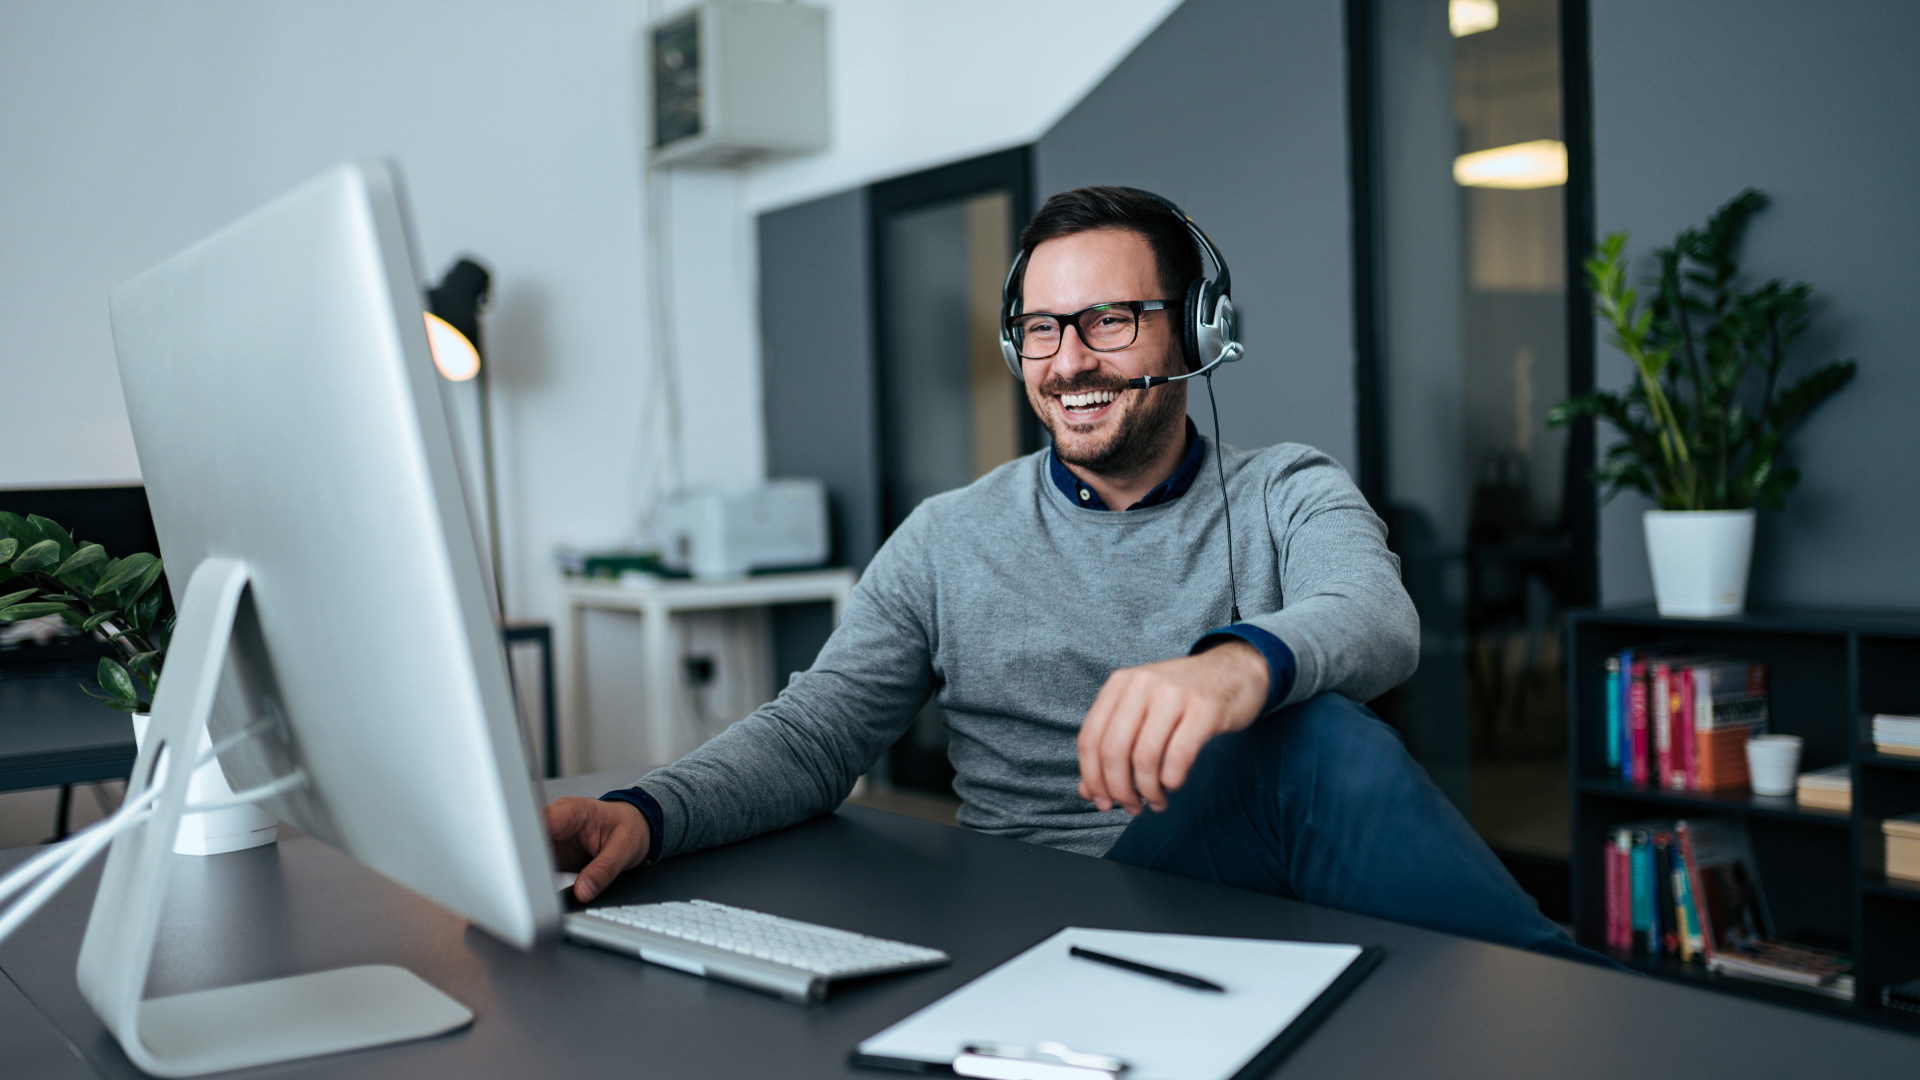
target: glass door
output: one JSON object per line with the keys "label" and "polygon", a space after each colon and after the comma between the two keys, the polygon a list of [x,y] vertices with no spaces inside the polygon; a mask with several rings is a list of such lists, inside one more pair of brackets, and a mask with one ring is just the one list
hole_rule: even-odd
{"label": "glass door", "polygon": [[[994,468],[1041,445],[1038,426],[1020,386],[1009,374],[999,348],[1000,289],[1015,249],[1017,235],[1030,213],[1028,153],[1022,148],[878,184],[870,191],[880,370],[881,500],[884,530],[889,533],[925,498],[966,485]],[[931,703],[889,756],[890,780],[895,786],[950,794],[953,772],[947,759],[944,717]]]}
{"label": "glass door", "polygon": [[1420,672],[1381,705],[1436,780],[1501,853],[1564,861],[1568,851],[1565,685],[1560,616],[1570,605],[1589,601],[1592,490],[1568,432],[1545,426],[1546,410],[1576,387],[1574,334],[1591,334],[1584,320],[1570,330],[1567,122],[1563,8],[1584,12],[1563,0],[1368,0],[1371,171],[1373,342],[1371,401],[1379,461],[1374,489],[1424,626]]}

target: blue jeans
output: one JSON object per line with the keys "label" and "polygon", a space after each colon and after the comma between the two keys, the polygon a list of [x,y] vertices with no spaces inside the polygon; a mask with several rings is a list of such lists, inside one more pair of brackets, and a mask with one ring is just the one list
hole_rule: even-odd
{"label": "blue jeans", "polygon": [[1261,719],[1244,731],[1217,737],[1205,745],[1183,788],[1171,796],[1166,812],[1142,812],[1105,856],[1116,861],[1614,968],[1615,964],[1577,945],[1547,918],[1406,751],[1397,734],[1363,707],[1339,695],[1323,694]]}

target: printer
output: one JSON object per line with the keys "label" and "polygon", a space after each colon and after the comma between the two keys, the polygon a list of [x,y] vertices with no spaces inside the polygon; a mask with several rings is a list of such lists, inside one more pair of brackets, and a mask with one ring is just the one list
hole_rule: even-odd
{"label": "printer", "polygon": [[737,490],[691,489],[664,496],[655,517],[655,535],[661,551],[661,562],[669,569],[686,572],[701,580],[739,577],[755,570],[824,565],[829,553],[829,532],[825,486],[818,479],[779,479],[754,488]]}

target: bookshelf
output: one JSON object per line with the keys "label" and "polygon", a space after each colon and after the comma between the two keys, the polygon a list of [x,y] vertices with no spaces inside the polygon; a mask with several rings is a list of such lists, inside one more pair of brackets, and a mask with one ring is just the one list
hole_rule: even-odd
{"label": "bookshelf", "polygon": [[[1567,617],[1573,896],[1575,935],[1583,944],[1605,952],[1604,842],[1610,828],[1650,818],[1728,815],[1745,818],[1777,934],[1847,948],[1855,958],[1857,993],[1853,1004],[1727,977],[1668,960],[1631,962],[1650,975],[1813,1011],[1907,1026],[1911,1023],[1883,1012],[1879,1002],[1882,987],[1920,976],[1920,886],[1884,876],[1881,820],[1920,809],[1920,760],[1874,753],[1869,731],[1875,712],[1920,714],[1920,611],[1813,608],[1775,610],[1722,619],[1663,618],[1651,607],[1577,611]],[[1627,648],[1679,644],[1768,664],[1770,730],[1803,738],[1802,771],[1845,763],[1853,776],[1853,811],[1847,813],[1800,807],[1792,796],[1759,796],[1746,791],[1686,792],[1635,785],[1609,773],[1606,753],[1605,658]]]}

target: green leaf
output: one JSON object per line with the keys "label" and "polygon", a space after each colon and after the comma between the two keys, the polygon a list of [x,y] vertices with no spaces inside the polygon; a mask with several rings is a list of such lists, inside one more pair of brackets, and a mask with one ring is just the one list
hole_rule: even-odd
{"label": "green leaf", "polygon": [[0,609],[0,621],[16,621],[37,618],[49,615],[66,613],[71,610],[64,604],[56,602],[36,602],[17,604]]}
{"label": "green leaf", "polygon": [[103,657],[99,662],[97,670],[97,678],[102,688],[118,701],[124,703],[137,701],[137,694],[133,678],[126,669],[112,659]]}
{"label": "green leaf", "polygon": [[127,661],[127,665],[130,669],[137,670],[152,663],[156,659],[163,655],[163,650],[152,650],[136,654]]}
{"label": "green leaf", "polygon": [[20,542],[10,536],[0,536],[0,563],[5,563],[9,561],[19,552]]}
{"label": "green leaf", "polygon": [[30,588],[1,596],[0,597],[0,609],[4,609],[19,603],[34,595],[35,589]]}
{"label": "green leaf", "polygon": [[84,631],[92,631],[98,628],[102,623],[120,614],[117,610],[107,610],[95,613],[87,618],[80,628]]}
{"label": "green leaf", "polygon": [[76,544],[66,530],[53,521],[38,515],[28,515],[27,522],[38,529],[43,538],[55,541],[59,548],[61,560],[75,554]]}
{"label": "green leaf", "polygon": [[146,553],[138,553],[116,561],[110,564],[99,581],[93,586],[92,595],[99,596],[114,591],[140,578],[158,560],[156,556]]}
{"label": "green leaf", "polygon": [[44,539],[37,528],[31,525],[23,518],[11,512],[0,511],[0,529],[9,537],[15,540],[22,546],[29,546]]}
{"label": "green leaf", "polygon": [[164,570],[164,560],[156,558],[153,563],[140,578],[137,587],[132,591],[135,597],[144,596],[160,578]]}
{"label": "green leaf", "polygon": [[106,560],[106,554],[102,545],[90,543],[77,549],[71,556],[66,559],[54,573],[55,577],[64,579],[66,575]]}
{"label": "green leaf", "polygon": [[37,542],[30,546],[13,561],[13,570],[22,574],[40,571],[57,563],[61,557],[59,545],[55,539],[45,539]]}
{"label": "green leaf", "polygon": [[160,608],[162,596],[156,592],[143,597],[136,602],[129,611],[129,617],[135,629],[144,631],[150,628]]}

